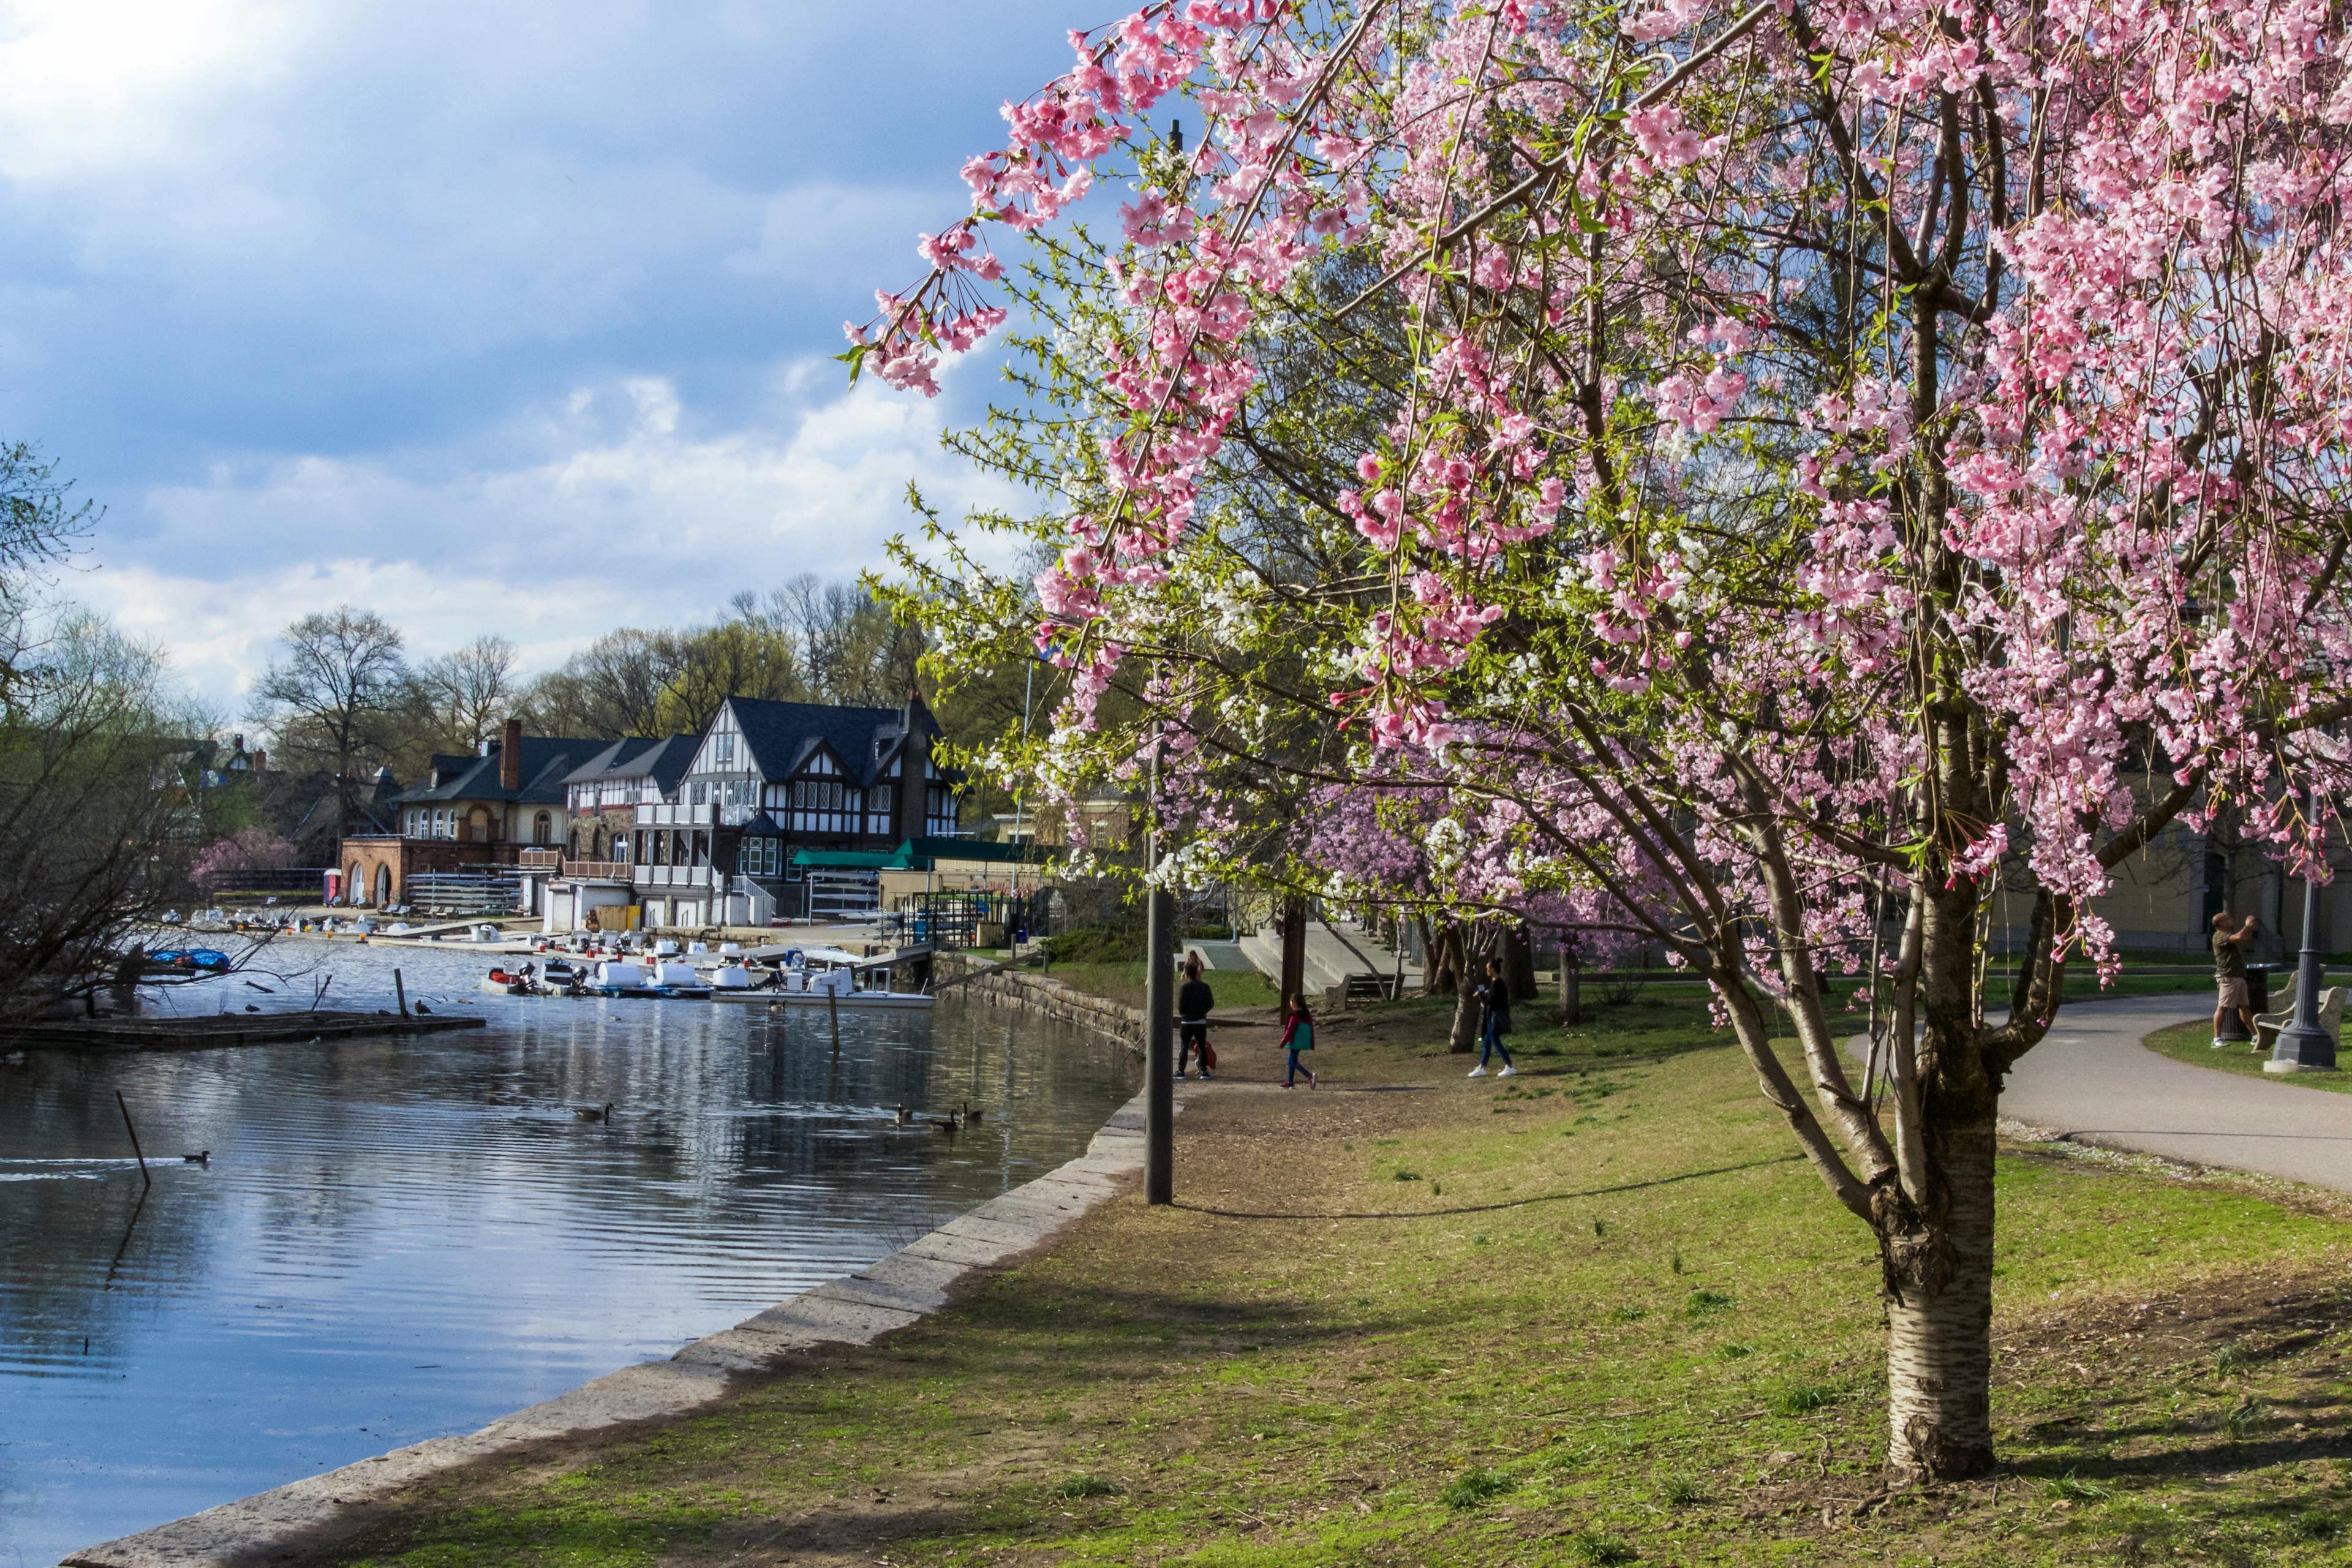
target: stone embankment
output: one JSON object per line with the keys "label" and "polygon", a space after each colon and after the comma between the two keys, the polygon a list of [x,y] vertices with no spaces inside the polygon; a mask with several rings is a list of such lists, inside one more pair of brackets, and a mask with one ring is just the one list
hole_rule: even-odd
{"label": "stone embankment", "polygon": [[961,978],[988,965],[964,953],[940,953],[935,960],[935,987],[955,980],[956,989],[975,1001],[1040,1014],[1118,1040],[1139,1053],[1143,1048],[1145,1016],[1142,1009],[1076,990],[1047,974],[1011,968]]}

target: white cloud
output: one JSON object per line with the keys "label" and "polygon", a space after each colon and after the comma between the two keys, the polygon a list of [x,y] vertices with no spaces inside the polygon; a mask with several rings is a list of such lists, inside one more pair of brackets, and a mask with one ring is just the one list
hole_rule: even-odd
{"label": "white cloud", "polygon": [[[100,565],[67,585],[131,633],[166,644],[182,676],[214,705],[232,714],[268,657],[276,629],[305,611],[347,602],[378,611],[404,630],[416,655],[437,652],[489,631],[509,637],[541,668],[614,626],[677,625],[710,616],[738,589],[765,589],[801,571],[839,580],[883,563],[886,538],[910,526],[903,492],[909,479],[950,516],[971,506],[1015,504],[1015,493],[938,449],[940,409],[867,384],[765,426],[703,433],[667,379],[638,376],[575,389],[557,403],[454,447],[357,458],[313,456],[214,468],[207,483],[155,487],[143,499],[137,550],[100,542]],[[531,453],[520,463],[483,463],[485,453]],[[787,385],[810,377],[798,364],[778,372]]]}

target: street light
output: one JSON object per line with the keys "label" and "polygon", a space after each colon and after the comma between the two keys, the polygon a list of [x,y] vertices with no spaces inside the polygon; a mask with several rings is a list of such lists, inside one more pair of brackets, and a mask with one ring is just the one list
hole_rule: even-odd
{"label": "street light", "polygon": [[[1172,1204],[1173,1042],[1171,1022],[1174,1011],[1171,966],[1176,938],[1174,900],[1169,889],[1152,882],[1147,901],[1146,1014],[1145,1044],[1147,1055],[1145,1194],[1148,1205]],[[1156,876],[1162,847],[1157,811],[1161,759],[1160,742],[1154,741],[1149,774],[1147,862]]]}
{"label": "street light", "polygon": [[[2311,871],[2306,871],[2303,929],[2293,1018],[2276,1037],[2273,1058],[2263,1065],[2266,1073],[2332,1072],[2336,1070],[2336,1044],[2333,1034],[2319,1024],[2322,963],[2315,943],[2319,908],[2318,880]],[[2315,786],[2311,793],[2311,819],[2321,834],[2318,853],[2326,853],[2320,791]]]}

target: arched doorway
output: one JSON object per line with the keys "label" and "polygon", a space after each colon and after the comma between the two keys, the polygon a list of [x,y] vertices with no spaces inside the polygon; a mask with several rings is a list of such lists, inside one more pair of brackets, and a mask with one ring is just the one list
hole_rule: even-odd
{"label": "arched doorway", "polygon": [[478,805],[472,808],[467,817],[467,837],[472,842],[484,843],[488,842],[492,837],[490,816],[487,808]]}
{"label": "arched doorway", "polygon": [[342,901],[348,905],[355,905],[363,899],[365,889],[362,868],[355,861],[349,868],[344,877],[341,892]]}
{"label": "arched doorway", "polygon": [[375,905],[381,909],[392,902],[392,873],[388,864],[380,864],[377,868],[375,885]]}
{"label": "arched doorway", "polygon": [[533,841],[534,845],[546,846],[550,841],[551,827],[551,813],[541,810],[534,818]]}

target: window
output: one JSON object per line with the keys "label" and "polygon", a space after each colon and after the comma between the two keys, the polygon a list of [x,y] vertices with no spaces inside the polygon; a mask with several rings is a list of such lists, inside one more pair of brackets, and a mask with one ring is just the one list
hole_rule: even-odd
{"label": "window", "polygon": [[866,791],[866,833],[877,835],[888,835],[892,831],[891,821],[893,812],[892,791],[887,785],[877,784]]}
{"label": "window", "polygon": [[631,859],[632,835],[623,832],[616,832],[614,837],[613,851],[614,860],[625,864]]}
{"label": "window", "polygon": [[533,844],[544,846],[550,843],[551,832],[551,819],[550,812],[541,811],[535,815],[533,828]]}
{"label": "window", "polygon": [[734,746],[735,737],[732,732],[721,731],[715,735],[713,745],[714,761],[718,765],[724,766],[731,765],[734,759]]}
{"label": "window", "polygon": [[772,878],[779,874],[781,842],[773,837],[745,837],[740,841],[737,867],[738,873],[753,877]]}
{"label": "window", "polygon": [[954,837],[960,832],[958,790],[956,784],[935,765],[926,767],[925,835],[930,837]]}
{"label": "window", "polygon": [[858,831],[856,824],[857,791],[835,779],[802,778],[793,781],[791,787],[791,827],[796,832],[845,834]]}
{"label": "window", "polygon": [[958,805],[952,785],[933,782],[926,786],[925,835],[930,837],[955,837],[959,830]]}

